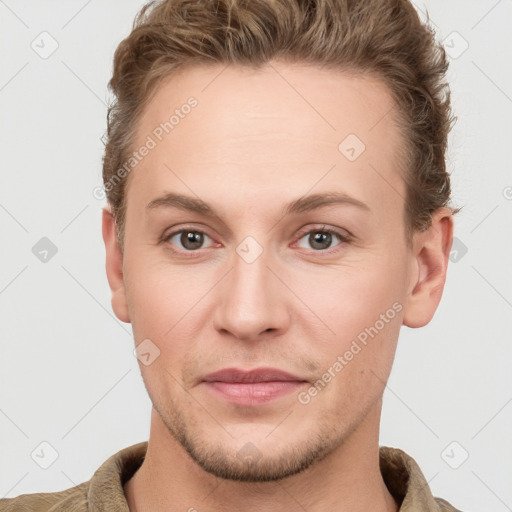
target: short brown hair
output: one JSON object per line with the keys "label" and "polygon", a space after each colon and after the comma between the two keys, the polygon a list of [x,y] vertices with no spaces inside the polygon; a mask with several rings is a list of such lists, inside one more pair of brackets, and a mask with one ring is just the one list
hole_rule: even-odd
{"label": "short brown hair", "polygon": [[107,139],[103,161],[103,177],[107,198],[116,222],[117,239],[123,251],[126,207],[126,176],[118,172],[130,156],[138,120],[151,95],[162,80],[186,66],[197,64],[232,64],[258,67],[278,57],[284,60],[370,74],[381,79],[388,87],[398,107],[394,113],[405,139],[400,157],[403,178],[406,185],[405,222],[408,241],[413,230],[424,230],[430,225],[432,212],[449,203],[451,193],[450,180],[445,163],[448,134],[455,119],[451,114],[449,88],[445,80],[448,63],[444,49],[435,39],[435,35],[428,22],[423,24],[413,6],[406,0],[155,0],[143,6],[135,18],[132,31],[119,45],[115,53],[113,75],[108,86],[116,96],[107,113]]}

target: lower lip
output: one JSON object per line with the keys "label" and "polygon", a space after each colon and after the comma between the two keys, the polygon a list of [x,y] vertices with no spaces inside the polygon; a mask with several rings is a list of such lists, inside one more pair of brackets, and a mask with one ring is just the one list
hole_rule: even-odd
{"label": "lower lip", "polygon": [[304,386],[305,382],[295,381],[279,381],[252,383],[242,383],[222,382],[217,381],[213,382],[204,382],[211,391],[220,396],[230,403],[235,403],[241,405],[258,405],[270,402],[278,398],[293,392]]}

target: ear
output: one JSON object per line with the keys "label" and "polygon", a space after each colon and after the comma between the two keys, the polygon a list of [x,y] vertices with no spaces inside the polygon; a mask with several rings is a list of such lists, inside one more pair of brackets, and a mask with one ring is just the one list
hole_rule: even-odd
{"label": "ear", "polygon": [[413,328],[422,327],[430,322],[440,302],[445,282],[450,252],[453,240],[453,216],[451,210],[443,207],[433,212],[431,226],[425,231],[413,234],[413,246],[410,272],[409,291],[404,310],[403,324]]}
{"label": "ear", "polygon": [[115,229],[115,220],[110,210],[106,206],[102,212],[102,231],[106,252],[106,269],[107,277],[112,294],[112,307],[115,314],[122,322],[130,323],[130,318],[127,303],[123,272],[123,255],[116,238]]}

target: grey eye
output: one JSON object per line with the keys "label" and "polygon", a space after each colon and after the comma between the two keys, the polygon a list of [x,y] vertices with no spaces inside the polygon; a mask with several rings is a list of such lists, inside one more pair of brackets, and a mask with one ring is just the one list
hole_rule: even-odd
{"label": "grey eye", "polygon": [[179,242],[178,247],[180,244],[182,248],[188,251],[193,251],[201,248],[204,243],[205,238],[209,238],[206,234],[200,231],[190,230],[185,229],[177,232],[172,235],[169,239],[170,243],[178,244],[172,240],[177,239]]}
{"label": "grey eye", "polygon": [[[342,242],[343,240],[341,236],[335,233],[329,231],[321,230],[312,230],[301,238],[299,242],[300,246],[307,249],[312,248],[319,251],[324,250],[331,248],[333,241],[333,237],[335,237]],[[305,247],[300,245],[300,241],[304,240],[305,238],[306,242],[310,247]]]}

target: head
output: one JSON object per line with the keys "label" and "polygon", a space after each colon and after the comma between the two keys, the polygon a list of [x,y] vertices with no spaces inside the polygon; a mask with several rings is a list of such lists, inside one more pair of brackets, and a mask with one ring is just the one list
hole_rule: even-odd
{"label": "head", "polygon": [[[116,49],[111,87],[116,99],[109,111],[103,174],[108,203],[102,219],[114,313],[132,325],[136,345],[145,342],[157,356],[149,365],[140,364],[144,382],[162,424],[202,468],[220,477],[251,481],[276,479],[301,471],[355,438],[377,434],[381,398],[391,367],[401,325],[419,328],[430,321],[441,299],[453,229],[449,176],[445,166],[445,152],[451,123],[450,96],[444,77],[448,65],[442,48],[406,0],[337,0],[305,2],[300,0],[202,1],[174,0],[149,4],[140,11],[131,33]],[[257,407],[234,404],[214,393],[203,376],[224,368],[248,369],[271,366],[294,374],[303,381],[295,390]],[[257,463],[246,464],[243,450],[257,452]]]}

